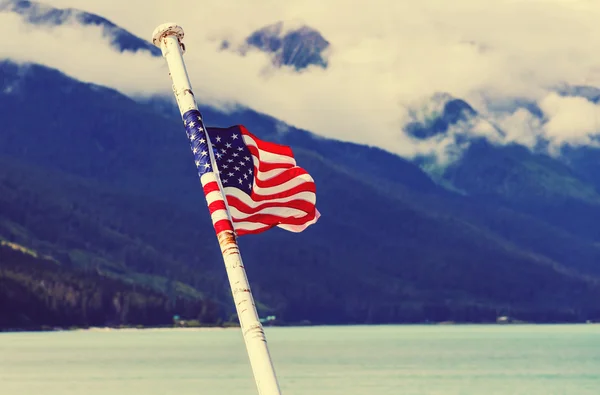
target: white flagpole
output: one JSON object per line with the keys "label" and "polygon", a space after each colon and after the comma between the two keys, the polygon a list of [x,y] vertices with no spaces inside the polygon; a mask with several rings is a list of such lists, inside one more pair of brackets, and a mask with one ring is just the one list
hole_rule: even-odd
{"label": "white flagpole", "polygon": [[[211,214],[213,222],[227,220],[229,229],[215,228],[223,257],[244,340],[259,395],[281,395],[281,393],[266,341],[263,328],[260,322],[240,254],[233,228],[229,211],[225,205],[226,218],[216,212]],[[184,47],[182,41],[184,34],[181,27],[173,23],[167,23],[159,26],[153,32],[153,44],[160,48],[168,66],[173,85],[173,89],[184,123],[188,128],[190,123],[185,121],[190,114],[194,114],[201,126],[198,130],[201,139],[206,139],[206,149],[209,153],[213,170],[203,172],[201,179],[204,185],[206,180],[218,182],[219,191],[212,191],[213,197],[215,193],[220,194],[217,198],[226,203],[222,187],[218,175],[208,135],[205,131],[191,86],[183,58]],[[208,195],[205,191],[208,203]],[[223,210],[218,210],[222,214]]]}

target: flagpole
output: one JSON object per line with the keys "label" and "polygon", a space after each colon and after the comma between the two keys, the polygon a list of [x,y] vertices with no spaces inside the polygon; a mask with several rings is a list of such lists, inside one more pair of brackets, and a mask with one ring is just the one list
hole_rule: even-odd
{"label": "flagpole", "polygon": [[[182,41],[184,33],[181,27],[173,23],[167,23],[158,26],[153,33],[153,44],[160,48],[168,66],[173,86],[173,91],[187,132],[191,142],[194,154],[209,155],[211,161],[201,164],[197,159],[196,163],[215,230],[222,253],[245,344],[259,395],[282,395],[279,386],[268,348],[263,328],[260,322],[243,264],[222,186],[219,179],[211,146],[191,86],[183,58],[185,48]],[[210,187],[218,184],[217,188]]]}

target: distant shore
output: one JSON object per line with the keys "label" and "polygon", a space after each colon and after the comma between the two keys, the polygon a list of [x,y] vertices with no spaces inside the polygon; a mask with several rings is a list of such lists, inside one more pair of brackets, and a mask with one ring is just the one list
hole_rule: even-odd
{"label": "distant shore", "polygon": [[[233,324],[226,325],[186,326],[126,326],[84,327],[72,327],[68,328],[56,327],[28,328],[0,328],[0,333],[23,332],[67,332],[71,331],[92,332],[108,332],[113,331],[128,332],[151,331],[198,331],[207,332],[240,329],[239,325]],[[265,328],[276,327],[284,327],[293,328],[304,327],[337,326],[341,327],[348,326],[511,326],[534,325],[544,326],[553,325],[600,325],[600,322],[530,322],[519,321],[515,322],[439,322],[417,323],[398,323],[376,324],[307,324],[265,325]]]}

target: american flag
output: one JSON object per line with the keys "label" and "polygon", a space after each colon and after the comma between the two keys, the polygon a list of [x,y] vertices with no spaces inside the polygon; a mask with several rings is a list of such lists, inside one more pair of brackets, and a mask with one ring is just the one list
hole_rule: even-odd
{"label": "american flag", "polygon": [[[220,198],[217,172],[220,179],[232,219],[234,229],[237,235],[259,233],[276,226],[292,232],[300,232],[317,221],[320,215],[316,207],[316,192],[314,180],[305,170],[297,166],[292,151],[289,147],[260,140],[241,125],[224,128],[204,128],[200,113],[195,109],[184,114],[184,123],[216,231],[231,230],[224,201]],[[210,151],[209,146],[212,146],[212,156]]]}

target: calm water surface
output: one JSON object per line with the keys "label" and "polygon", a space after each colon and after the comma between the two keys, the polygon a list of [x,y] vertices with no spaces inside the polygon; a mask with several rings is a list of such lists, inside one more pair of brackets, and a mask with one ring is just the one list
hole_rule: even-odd
{"label": "calm water surface", "polygon": [[[389,395],[600,395],[600,325],[590,325],[528,326],[412,326],[267,328],[267,336],[284,395]],[[0,395],[171,395],[236,395],[257,394],[240,332],[236,329],[206,331],[191,330],[89,331],[38,333],[0,333]]]}

